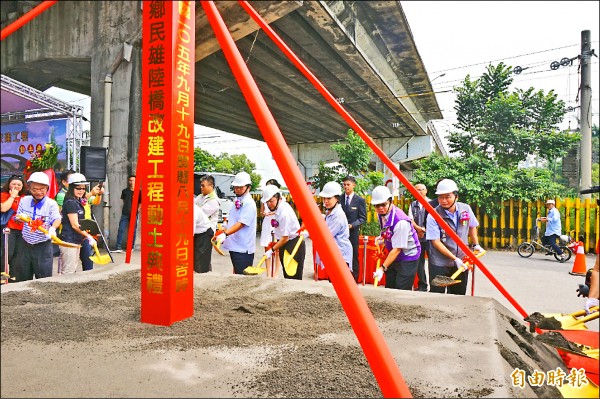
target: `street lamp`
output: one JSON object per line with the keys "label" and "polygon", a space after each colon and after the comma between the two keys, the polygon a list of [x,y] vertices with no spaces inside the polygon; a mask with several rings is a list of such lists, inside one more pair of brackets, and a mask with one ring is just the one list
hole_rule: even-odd
{"label": "street lamp", "polygon": [[447,74],[443,73],[439,75],[430,81],[430,83],[431,83],[437,79],[441,77],[443,77]]}

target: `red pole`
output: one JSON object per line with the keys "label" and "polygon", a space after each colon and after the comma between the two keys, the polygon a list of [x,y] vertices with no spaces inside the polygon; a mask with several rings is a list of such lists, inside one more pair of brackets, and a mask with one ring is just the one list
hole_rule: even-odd
{"label": "red pole", "polygon": [[237,1],[274,42],[279,48],[305,76],[330,104],[334,108],[385,164],[399,179],[403,184],[425,208],[445,231],[481,270],[523,317],[529,316],[487,269],[468,247],[439,215],[431,205],[426,201],[422,197],[410,182],[399,170],[391,160],[376,144],[364,130],[340,104],[335,99],[335,98],[301,61],[293,52],[247,2],[243,1]]}
{"label": "red pole", "polygon": [[56,3],[58,1],[44,1],[23,15],[0,31],[0,40],[3,40],[7,37],[39,15],[47,9]]}
{"label": "red pole", "polygon": [[348,270],[340,252],[333,239],[294,159],[276,123],[218,11],[213,2],[201,2],[226,58],[262,134],[276,162],[309,231],[314,244],[328,268],[334,288],[367,358],[384,396],[389,397],[412,397],[393,357],[364,299],[361,295],[355,282]]}

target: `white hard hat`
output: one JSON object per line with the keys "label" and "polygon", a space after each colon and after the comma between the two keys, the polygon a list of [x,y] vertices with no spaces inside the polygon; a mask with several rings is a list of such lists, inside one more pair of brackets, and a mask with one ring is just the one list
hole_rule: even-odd
{"label": "white hard hat", "polygon": [[378,186],[373,189],[372,194],[371,204],[376,205],[381,204],[385,202],[389,199],[393,197],[389,189],[385,186]]}
{"label": "white hard hat", "polygon": [[263,192],[261,200],[262,203],[265,203],[278,193],[280,192],[278,187],[274,185],[267,185],[263,190]]}
{"label": "white hard hat", "polygon": [[546,202],[546,204],[555,204],[555,201],[551,199],[548,199]]}
{"label": "white hard hat", "polygon": [[435,193],[436,195],[443,194],[447,194],[455,192],[458,192],[458,188],[456,184],[453,180],[449,179],[443,179],[438,183],[437,188]]}
{"label": "white hard hat", "polygon": [[28,183],[33,182],[34,182],[48,186],[50,185],[49,178],[45,173],[41,172],[35,172],[33,173],[32,173],[27,181]]}
{"label": "white hard hat", "polygon": [[239,173],[235,175],[234,179],[231,185],[235,187],[240,187],[252,184],[250,176],[247,172],[239,172]]}
{"label": "white hard hat", "polygon": [[319,195],[320,195],[320,197],[330,198],[334,196],[337,196],[342,194],[342,188],[340,184],[334,181],[333,181],[326,183],[323,188]]}
{"label": "white hard hat", "polygon": [[73,173],[71,174],[70,174],[67,181],[69,185],[74,183],[79,184],[88,184],[89,186],[89,182],[86,181],[86,177],[83,174],[79,173]]}

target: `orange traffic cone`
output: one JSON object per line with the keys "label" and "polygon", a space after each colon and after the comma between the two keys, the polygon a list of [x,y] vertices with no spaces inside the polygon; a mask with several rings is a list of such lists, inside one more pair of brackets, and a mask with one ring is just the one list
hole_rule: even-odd
{"label": "orange traffic cone", "polygon": [[580,276],[585,276],[586,272],[586,265],[584,247],[584,243],[580,241],[577,247],[576,255],[572,271],[568,274]]}

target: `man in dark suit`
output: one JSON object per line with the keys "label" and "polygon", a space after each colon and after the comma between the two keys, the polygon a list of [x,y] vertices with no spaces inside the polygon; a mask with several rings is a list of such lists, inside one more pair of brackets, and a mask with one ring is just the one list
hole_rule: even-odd
{"label": "man in dark suit", "polygon": [[350,239],[353,249],[352,273],[356,282],[358,282],[359,270],[359,260],[358,256],[359,240],[359,228],[366,220],[366,203],[364,199],[353,192],[356,185],[356,179],[352,176],[346,176],[343,181],[343,185],[345,193],[342,199],[342,208],[346,215],[349,223]]}

